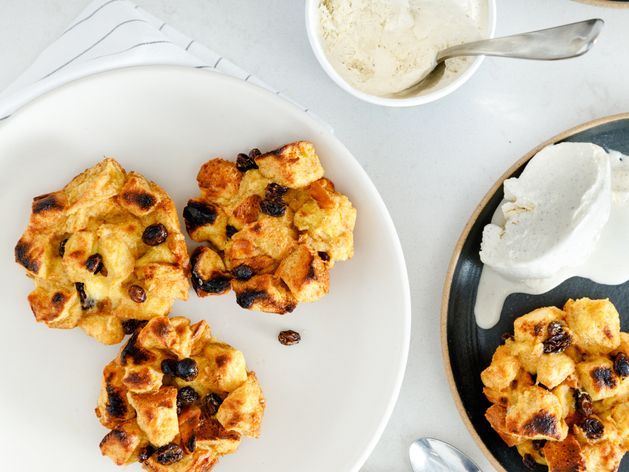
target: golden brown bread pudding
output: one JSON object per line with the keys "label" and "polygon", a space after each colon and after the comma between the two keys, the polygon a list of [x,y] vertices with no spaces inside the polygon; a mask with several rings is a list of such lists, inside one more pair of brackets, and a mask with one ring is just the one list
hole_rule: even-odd
{"label": "golden brown bread pudding", "polygon": [[119,356],[105,367],[96,414],[102,424],[111,430],[100,443],[101,452],[119,465],[140,461],[145,470],[157,472],[209,472],[221,456],[235,452],[243,436],[258,437],[265,406],[265,400],[254,372],[247,372],[244,356],[240,351],[213,338],[209,327],[204,320],[192,325],[185,317],[156,317],[147,322],[139,322],[137,329],[120,351]]}
{"label": "golden brown bread pudding", "polygon": [[202,195],[189,201],[183,213],[188,233],[193,240],[210,244],[196,249],[191,258],[193,287],[199,296],[224,294],[233,288],[239,305],[248,309],[282,314],[293,311],[298,302],[314,302],[329,292],[329,272],[335,262],[350,259],[353,254],[353,231],[357,212],[347,197],[336,191],[333,183],[324,177],[324,170],[312,144],[301,140],[265,154],[254,148],[249,155],[239,154],[236,162],[219,159],[208,160],[201,168],[196,178]]}
{"label": "golden brown bread pudding", "polygon": [[175,205],[163,189],[134,172],[126,172],[115,160],[107,158],[76,177],[61,190],[34,198],[29,225],[15,247],[15,260],[24,267],[36,286],[28,298],[36,320],[55,328],[72,328],[79,326],[102,343],[115,344],[124,339],[124,320],[144,319],[167,314],[176,298],[187,300],[189,285],[187,278],[188,258],[184,237],[181,233]]}
{"label": "golden brown bread pudding", "polygon": [[485,394],[492,404],[485,416],[493,428],[509,446],[516,446],[526,465],[532,466],[536,463],[548,466],[551,472],[586,471],[597,472],[616,471],[624,454],[629,448],[629,333],[620,332],[620,317],[610,300],[593,300],[583,298],[578,300],[568,300],[562,310],[555,307],[540,308],[516,319],[514,323],[514,335],[508,336],[504,344],[497,348],[490,365],[481,375]]}

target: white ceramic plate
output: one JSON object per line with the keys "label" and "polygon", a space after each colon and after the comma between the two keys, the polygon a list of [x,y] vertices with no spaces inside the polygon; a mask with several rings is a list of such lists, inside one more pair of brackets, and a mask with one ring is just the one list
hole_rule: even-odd
{"label": "white ceramic plate", "polygon": [[[137,170],[166,188],[181,212],[187,199],[197,194],[195,176],[202,162],[217,156],[230,158],[255,146],[267,151],[299,138],[313,141],[328,175],[358,208],[354,259],[336,264],[331,274],[331,293],[318,303],[300,305],[292,315],[281,316],[245,311],[236,306],[233,294],[199,300],[191,291],[189,302],[177,302],[172,313],[209,321],[216,336],[243,351],[250,369],[256,371],[268,401],[260,440],[244,439],[236,454],[222,458],[216,470],[225,471],[356,471],[368,456],[382,432],[396,400],[405,369],[410,333],[410,300],[407,276],[400,244],[388,212],[369,178],[344,146],[332,134],[305,113],[280,98],[253,85],[207,71],[161,66],[118,70],[80,80],[44,96],[0,125],[0,212],[4,221],[0,230],[0,288],[2,311],[0,414],[0,449],[3,471],[113,471],[117,467],[101,455],[97,445],[106,431],[93,415],[104,365],[115,356],[118,347],[102,346],[79,330],[53,330],[35,322],[25,299],[33,284],[13,261],[13,248],[29,218],[31,197],[61,188],[74,175],[106,156],[115,156],[127,170]],[[303,334],[300,345],[285,347],[276,340],[279,330],[294,329]],[[137,464],[127,470],[141,470]]]}

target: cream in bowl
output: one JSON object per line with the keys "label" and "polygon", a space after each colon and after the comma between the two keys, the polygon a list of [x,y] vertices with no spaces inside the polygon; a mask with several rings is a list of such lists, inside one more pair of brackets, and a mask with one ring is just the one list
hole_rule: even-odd
{"label": "cream in bowl", "polygon": [[360,98],[376,103],[397,106],[411,105],[429,102],[452,91],[465,81],[480,64],[480,58],[462,57],[447,60],[444,74],[436,84],[416,96],[391,99],[391,95],[412,85],[433,67],[437,52],[448,47],[489,37],[493,34],[494,0],[311,0],[309,4],[307,14],[310,39],[317,57],[328,74],[341,86]]}

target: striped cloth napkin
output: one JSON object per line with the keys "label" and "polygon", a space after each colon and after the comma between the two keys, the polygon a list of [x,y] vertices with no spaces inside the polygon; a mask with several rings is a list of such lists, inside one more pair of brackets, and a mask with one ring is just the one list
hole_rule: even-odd
{"label": "striped cloth napkin", "polygon": [[[9,118],[14,111],[38,96],[70,81],[96,73],[117,68],[141,65],[178,65],[214,70],[261,86],[294,103],[290,99],[222,56],[181,33],[174,28],[127,0],[94,0],[61,35],[57,40],[41,53],[34,63],[0,94],[0,121]],[[296,104],[306,112],[310,113],[308,109]]]}

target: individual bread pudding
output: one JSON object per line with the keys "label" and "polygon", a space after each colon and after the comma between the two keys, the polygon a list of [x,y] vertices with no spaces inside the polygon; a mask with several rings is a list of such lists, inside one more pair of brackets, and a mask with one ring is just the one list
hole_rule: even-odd
{"label": "individual bread pudding", "polygon": [[254,372],[248,372],[242,352],[213,338],[209,327],[204,320],[192,325],[185,317],[156,317],[137,329],[120,351],[119,356],[105,367],[96,414],[102,424],[111,430],[100,443],[100,450],[119,466],[139,461],[145,470],[157,472],[208,472],[222,455],[235,452],[243,436],[258,437],[265,406],[265,400]]}
{"label": "individual bread pudding", "polygon": [[485,395],[492,404],[485,416],[493,428],[509,446],[516,446],[526,465],[546,464],[551,472],[584,471],[616,471],[624,454],[629,448],[629,333],[620,332],[620,317],[613,304],[607,300],[584,299],[568,300],[562,310],[555,307],[540,308],[515,320],[514,333],[494,353],[491,364],[481,375]]}
{"label": "individual bread pudding", "polygon": [[78,326],[101,342],[114,345],[123,339],[125,320],[144,319],[167,314],[176,298],[187,299],[189,286],[187,278],[188,258],[184,237],[180,230],[175,206],[164,190],[135,172],[126,172],[115,160],[107,158],[76,177],[61,190],[34,198],[28,227],[15,247],[15,260],[24,267],[37,286],[28,297],[35,319],[54,328],[73,328]]}
{"label": "individual bread pudding", "polygon": [[324,171],[312,143],[300,141],[262,155],[256,148],[249,155],[239,154],[236,162],[219,159],[208,160],[201,168],[196,178],[202,195],[189,201],[183,213],[189,235],[194,241],[210,243],[194,251],[191,259],[193,287],[199,296],[224,294],[233,288],[238,304],[243,308],[280,314],[291,312],[299,302],[314,302],[329,292],[329,272],[335,262],[350,259],[353,254],[353,231],[357,212],[347,197],[336,191],[333,183],[324,177]]}

